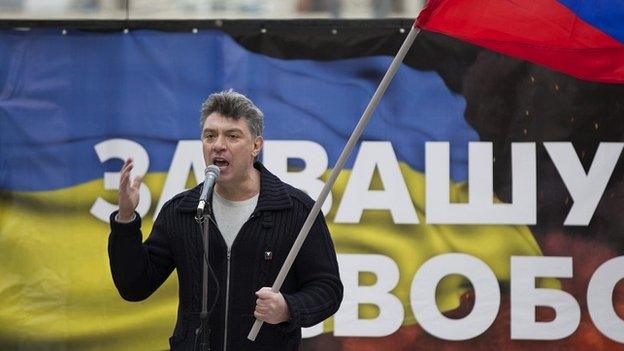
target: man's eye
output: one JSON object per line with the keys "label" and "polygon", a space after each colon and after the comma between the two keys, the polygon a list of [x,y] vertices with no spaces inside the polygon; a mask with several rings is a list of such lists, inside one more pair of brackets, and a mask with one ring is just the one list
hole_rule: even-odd
{"label": "man's eye", "polygon": [[232,139],[238,139],[239,137],[240,136],[236,134],[232,134],[228,136]]}
{"label": "man's eye", "polygon": [[204,139],[209,140],[214,139],[214,134],[205,134],[204,137]]}

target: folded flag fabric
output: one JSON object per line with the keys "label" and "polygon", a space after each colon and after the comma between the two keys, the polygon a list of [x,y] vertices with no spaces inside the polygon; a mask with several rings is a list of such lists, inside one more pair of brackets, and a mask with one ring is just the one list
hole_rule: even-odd
{"label": "folded flag fabric", "polygon": [[610,83],[624,83],[624,1],[619,0],[444,0],[429,0],[413,25],[429,31],[445,34],[497,52],[539,64],[583,80]]}

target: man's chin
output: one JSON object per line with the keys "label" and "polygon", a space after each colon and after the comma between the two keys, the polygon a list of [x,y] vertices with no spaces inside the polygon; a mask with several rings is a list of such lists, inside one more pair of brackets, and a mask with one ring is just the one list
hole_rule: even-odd
{"label": "man's chin", "polygon": [[224,187],[228,187],[232,185],[232,180],[230,174],[229,174],[226,172],[222,172],[216,182],[217,185]]}

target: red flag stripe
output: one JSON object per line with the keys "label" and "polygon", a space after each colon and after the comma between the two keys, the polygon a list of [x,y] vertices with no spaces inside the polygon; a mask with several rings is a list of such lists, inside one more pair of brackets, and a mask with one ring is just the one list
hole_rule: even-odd
{"label": "red flag stripe", "polygon": [[554,0],[431,0],[416,19],[414,25],[429,31],[442,33],[508,55],[536,63],[581,79],[613,83],[624,83],[624,44],[611,37],[582,20],[566,7]]}

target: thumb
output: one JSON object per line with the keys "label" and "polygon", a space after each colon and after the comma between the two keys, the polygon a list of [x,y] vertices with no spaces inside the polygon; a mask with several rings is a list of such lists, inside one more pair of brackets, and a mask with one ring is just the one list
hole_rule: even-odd
{"label": "thumb", "polygon": [[264,287],[262,288],[256,292],[256,296],[261,299],[270,297],[272,293],[272,292],[271,288],[267,287]]}

